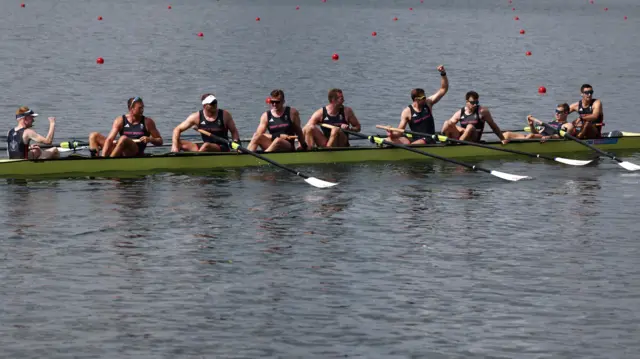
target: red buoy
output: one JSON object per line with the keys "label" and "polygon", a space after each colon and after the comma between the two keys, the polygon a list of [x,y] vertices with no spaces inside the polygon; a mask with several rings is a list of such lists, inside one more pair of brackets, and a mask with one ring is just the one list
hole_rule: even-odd
{"label": "red buoy", "polygon": [[412,6],[410,9],[409,7],[409,11],[412,11],[413,10]]}
{"label": "red buoy", "polygon": [[520,34],[524,35],[525,34],[525,30],[523,29],[521,29],[520,32]]}
{"label": "red buoy", "polygon": [[393,21],[397,21],[398,19],[399,18],[395,17],[394,16]]}
{"label": "red buoy", "polygon": [[515,11],[515,7],[514,8],[513,6],[512,11]]}
{"label": "red buoy", "polygon": [[102,57],[99,57],[96,59],[96,63],[99,64],[104,64],[104,59]]}
{"label": "red buoy", "polygon": [[375,37],[376,35],[377,37],[377,32],[374,31],[374,33],[373,31],[371,35]]}
{"label": "red buoy", "polygon": [[296,6],[296,10],[299,10],[301,8],[298,6]]}
{"label": "red buoy", "polygon": [[23,3],[22,2],[20,6],[23,8],[25,8],[26,5]]}
{"label": "red buoy", "polygon": [[624,20],[627,20],[627,16],[624,16]]}
{"label": "red buoy", "polygon": [[546,94],[547,90],[546,87],[542,86],[541,85],[538,89],[538,93],[541,94]]}
{"label": "red buoy", "polygon": [[508,0],[510,1],[507,3],[511,4],[512,2],[512,0]]}
{"label": "red buoy", "polygon": [[97,20],[99,20],[99,21],[103,20],[102,16],[98,16]]}
{"label": "red buoy", "polygon": [[323,3],[326,3],[326,0],[322,0]]}
{"label": "red buoy", "polygon": [[526,56],[531,56],[532,55],[531,51],[527,51],[526,54]]}
{"label": "red buoy", "polygon": [[332,58],[335,62],[336,61],[339,59],[339,55],[336,53],[335,52],[332,56]]}
{"label": "red buoy", "polygon": [[256,17],[255,21],[260,21],[261,20],[260,17]]}
{"label": "red buoy", "polygon": [[265,102],[266,104],[270,104],[271,97],[270,99],[270,97],[266,97]]}
{"label": "red buoy", "polygon": [[594,0],[590,0],[590,4],[594,4]]}
{"label": "red buoy", "polygon": [[203,32],[200,32],[196,35],[199,37],[203,37],[204,36]]}
{"label": "red buoy", "polygon": [[419,1],[422,3],[424,3],[424,0]]}
{"label": "red buoy", "polygon": [[608,7],[607,9],[605,6],[604,11],[608,11]]}
{"label": "red buoy", "polygon": [[172,6],[170,5],[169,4],[168,9],[172,9]]}
{"label": "red buoy", "polygon": [[516,16],[515,15],[514,20],[518,21],[520,19],[518,18],[520,17]]}

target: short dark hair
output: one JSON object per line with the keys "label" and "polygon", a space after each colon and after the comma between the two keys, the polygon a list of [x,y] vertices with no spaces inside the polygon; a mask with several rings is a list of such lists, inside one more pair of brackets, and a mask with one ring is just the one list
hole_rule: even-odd
{"label": "short dark hair", "polygon": [[559,108],[561,107],[565,113],[569,113],[570,109],[570,107],[568,103],[561,103],[563,104],[559,104],[558,103],[557,108]]}
{"label": "short dark hair", "polygon": [[421,97],[425,96],[425,92],[424,89],[418,88],[416,88],[411,91],[411,100],[414,101],[416,97]]}
{"label": "short dark hair", "polygon": [[331,102],[334,100],[336,100],[338,98],[338,94],[342,94],[343,93],[341,89],[337,88],[333,88],[328,91],[328,101]]}
{"label": "short dark hair", "polygon": [[589,84],[583,84],[581,87],[580,91],[583,92],[585,88],[594,88]]}
{"label": "short dark hair", "polygon": [[284,90],[278,89],[274,89],[270,94],[271,97],[279,98],[284,101],[285,99],[285,95],[283,91]]}
{"label": "short dark hair", "polygon": [[465,96],[465,100],[470,100],[468,99],[472,97],[475,98],[477,100],[479,100],[479,96],[477,92],[473,91],[468,91]]}

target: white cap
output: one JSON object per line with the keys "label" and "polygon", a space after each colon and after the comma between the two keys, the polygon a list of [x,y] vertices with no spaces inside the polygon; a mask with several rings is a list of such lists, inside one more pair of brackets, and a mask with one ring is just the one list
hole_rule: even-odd
{"label": "white cap", "polygon": [[27,107],[26,106],[26,111],[18,111],[21,112],[16,115],[16,119],[20,119],[25,117],[28,116],[37,117],[38,115],[37,113],[33,113],[35,112]]}
{"label": "white cap", "polygon": [[202,102],[202,105],[205,105],[210,104],[217,101],[216,97],[212,95],[207,96]]}

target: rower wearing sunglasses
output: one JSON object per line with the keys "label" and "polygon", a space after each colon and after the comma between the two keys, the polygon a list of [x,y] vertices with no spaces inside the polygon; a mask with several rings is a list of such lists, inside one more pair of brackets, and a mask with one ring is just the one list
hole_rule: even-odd
{"label": "rower wearing sunglasses", "polygon": [[579,116],[573,123],[576,129],[576,137],[583,139],[590,139],[599,138],[601,135],[601,128],[603,125],[603,118],[604,118],[601,100],[592,98],[594,92],[592,86],[588,84],[583,84],[581,87],[581,100],[571,105],[569,113],[574,112],[578,112]]}
{"label": "rower wearing sunglasses", "polygon": [[442,133],[446,136],[451,138],[456,139],[474,142],[480,142],[486,122],[505,145],[509,140],[504,137],[499,127],[494,121],[488,108],[480,106],[478,93],[474,91],[470,91],[465,94],[466,104],[460,110],[456,111],[450,119],[444,122],[442,129]]}
{"label": "rower wearing sunglasses", "polygon": [[51,159],[59,157],[59,151],[54,147],[43,151],[37,144],[30,145],[30,141],[48,145],[52,143],[54,137],[55,125],[55,117],[49,117],[49,129],[46,137],[40,135],[32,129],[35,119],[39,115],[24,105],[16,111],[17,126],[10,130],[7,135],[7,139],[8,145],[7,150],[9,158],[14,159]]}
{"label": "rower wearing sunglasses", "polygon": [[[337,88],[333,88],[328,91],[328,104],[314,112],[303,129],[305,136],[306,143],[312,148],[314,144],[320,147],[349,147],[349,142],[348,137],[341,129],[360,132],[361,126],[351,107],[344,106],[344,96],[342,90]],[[331,129],[323,127],[317,127],[322,124],[329,124],[337,127]]]}
{"label": "rower wearing sunglasses", "polygon": [[[448,91],[449,84],[446,72],[444,66],[441,65],[436,68],[440,72],[441,78],[441,86],[439,90],[428,98],[426,97],[424,89],[416,88],[411,91],[411,95],[412,103],[403,110],[401,114],[401,119],[398,128],[403,129],[408,125],[411,131],[429,134],[435,134],[435,124],[432,109]],[[392,131],[387,131],[388,140],[395,143],[406,144],[419,145],[436,142],[432,138],[428,137],[413,135],[411,140],[398,132]]]}
{"label": "rower wearing sunglasses", "polygon": [[[144,111],[144,106],[143,99],[139,97],[134,97],[127,100],[128,113],[119,116],[114,119],[111,131],[106,138],[98,132],[91,133],[89,137],[90,150],[93,157],[101,147],[102,149],[102,157],[130,157],[143,156],[147,144],[151,143],[157,146],[162,145],[163,140],[157,129],[154,121],[150,118],[143,115]],[[119,139],[115,139],[119,134]]]}
{"label": "rower wearing sunglasses", "polygon": [[295,136],[299,139],[301,149],[305,150],[307,149],[300,123],[300,118],[298,110],[289,106],[285,106],[285,95],[282,89],[276,89],[270,92],[269,103],[270,109],[261,115],[259,126],[254,134],[250,143],[247,148],[252,151],[256,150],[258,146],[266,152],[283,151],[294,151]]}
{"label": "rower wearing sunglasses", "polygon": [[530,115],[527,118],[530,130],[530,134],[526,134],[511,132],[506,132],[502,135],[507,139],[511,140],[516,139],[540,139],[540,142],[544,142],[549,139],[557,139],[561,138],[559,131],[562,130],[572,135],[574,134],[574,126],[570,123],[566,121],[569,113],[569,106],[566,102],[557,106],[555,112],[555,118],[553,121],[547,122],[547,127],[537,125],[543,122]]}
{"label": "rower wearing sunglasses", "polygon": [[[226,110],[218,108],[218,102],[216,97],[210,93],[206,93],[201,96],[201,101],[202,109],[189,115],[181,124],[174,128],[172,135],[172,152],[186,151],[197,152],[230,152],[230,147],[228,141],[230,132],[234,142],[239,143],[240,137],[234,121],[231,114]],[[211,136],[201,134],[203,144],[200,146],[192,142],[180,139],[181,133],[191,128],[200,129],[225,140],[227,142],[219,142]]]}

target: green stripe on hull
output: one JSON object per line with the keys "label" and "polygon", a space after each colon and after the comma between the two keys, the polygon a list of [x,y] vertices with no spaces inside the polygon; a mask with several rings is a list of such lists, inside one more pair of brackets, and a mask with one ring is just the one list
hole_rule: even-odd
{"label": "green stripe on hull", "polygon": [[[116,174],[139,174],[165,172],[185,172],[203,170],[247,167],[265,165],[266,163],[250,155],[234,153],[215,153],[207,154],[182,153],[150,156],[142,158],[98,158],[72,157],[67,159],[35,161],[21,160],[0,160],[0,178],[31,178],[45,176],[59,176],[63,177]],[[407,161],[412,160],[433,160],[428,157],[397,148],[353,147],[352,148],[323,150],[303,152],[269,153],[266,157],[286,165],[298,165],[340,163]],[[463,145],[431,145],[417,147],[423,150],[441,156],[460,159],[522,158],[522,156],[478,147]],[[511,142],[504,147],[527,152],[556,155],[567,154],[587,154],[591,152],[588,148],[572,141],[552,140],[545,143],[534,141]],[[587,141],[606,151],[633,151],[640,150],[640,136],[631,136],[618,138],[607,138]],[[490,145],[501,147],[500,143],[490,143]]]}

